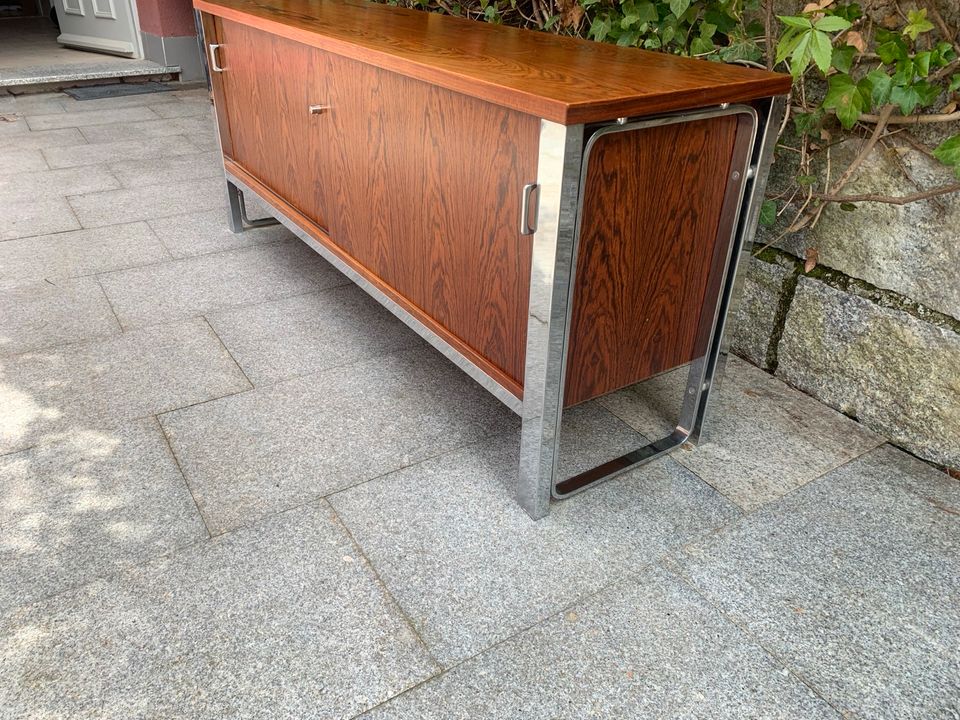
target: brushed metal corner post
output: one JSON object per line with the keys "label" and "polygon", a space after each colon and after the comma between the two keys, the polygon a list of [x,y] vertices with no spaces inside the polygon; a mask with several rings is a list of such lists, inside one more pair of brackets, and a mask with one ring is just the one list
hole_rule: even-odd
{"label": "brushed metal corner post", "polygon": [[[711,371],[714,379],[712,384],[715,389],[721,384],[730,350],[733,323],[740,306],[745,277],[753,250],[753,241],[757,230],[760,212],[774,154],[785,112],[787,96],[776,96],[768,99],[765,109],[765,117],[761,117],[763,128],[760,139],[755,145],[750,164],[735,244],[735,253],[731,261],[729,290],[720,308],[715,367]],[[693,430],[694,441],[698,440],[702,432],[707,409],[705,405]]]}
{"label": "brushed metal corner post", "polygon": [[583,125],[565,126],[542,119],[540,128],[538,165],[539,205],[533,239],[528,314],[520,457],[517,488],[517,501],[533,519],[540,519],[548,514],[558,459],[564,382],[578,227],[578,211],[584,131]]}
{"label": "brushed metal corner post", "polygon": [[242,191],[233,183],[228,180],[226,182],[226,190],[228,213],[228,225],[232,233],[241,233],[245,230],[243,219],[245,212]]}

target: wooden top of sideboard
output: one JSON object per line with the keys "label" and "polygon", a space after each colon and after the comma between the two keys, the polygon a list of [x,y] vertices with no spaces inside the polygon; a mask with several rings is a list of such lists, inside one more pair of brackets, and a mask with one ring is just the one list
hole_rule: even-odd
{"label": "wooden top of sideboard", "polygon": [[789,92],[791,78],[781,74],[537,32],[357,0],[193,0],[197,9],[325,50],[559,123],[572,124],[639,116],[729,102],[740,102]]}

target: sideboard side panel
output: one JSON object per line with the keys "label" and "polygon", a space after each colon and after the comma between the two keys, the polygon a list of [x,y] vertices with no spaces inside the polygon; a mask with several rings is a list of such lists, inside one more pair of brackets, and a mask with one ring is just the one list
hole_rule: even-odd
{"label": "sideboard side panel", "polygon": [[724,200],[738,139],[738,118],[732,115],[605,135],[594,146],[588,163],[566,377],[565,405],[573,405],[639,381],[692,360],[702,351],[698,344],[709,281],[724,230]]}

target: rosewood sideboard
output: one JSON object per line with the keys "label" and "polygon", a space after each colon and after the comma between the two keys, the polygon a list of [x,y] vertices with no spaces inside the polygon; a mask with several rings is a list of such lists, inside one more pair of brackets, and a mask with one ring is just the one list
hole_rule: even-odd
{"label": "rosewood sideboard", "polygon": [[[562,497],[698,438],[722,351],[722,338],[740,259],[752,238],[790,78],[765,71],[631,49],[353,0],[194,0],[214,99],[233,230],[279,220],[523,418],[517,500],[534,519],[546,515],[551,497]],[[569,479],[557,473],[562,410],[683,365],[688,376],[675,431]],[[243,193],[254,193],[270,207],[274,219],[248,220]]]}

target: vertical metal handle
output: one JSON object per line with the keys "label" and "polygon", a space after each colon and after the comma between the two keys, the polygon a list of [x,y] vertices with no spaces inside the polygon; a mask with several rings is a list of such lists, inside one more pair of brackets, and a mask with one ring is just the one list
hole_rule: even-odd
{"label": "vertical metal handle", "polygon": [[217,52],[221,45],[212,43],[209,46],[209,52],[211,64],[211,69],[216,72],[223,72],[224,68],[220,66],[217,60]]}
{"label": "vertical metal handle", "polygon": [[[532,235],[536,232],[537,226],[537,215],[539,208],[539,184],[535,183],[528,183],[524,187],[522,192],[520,226],[520,235]],[[533,218],[531,222],[531,198],[533,198],[532,204]]]}

